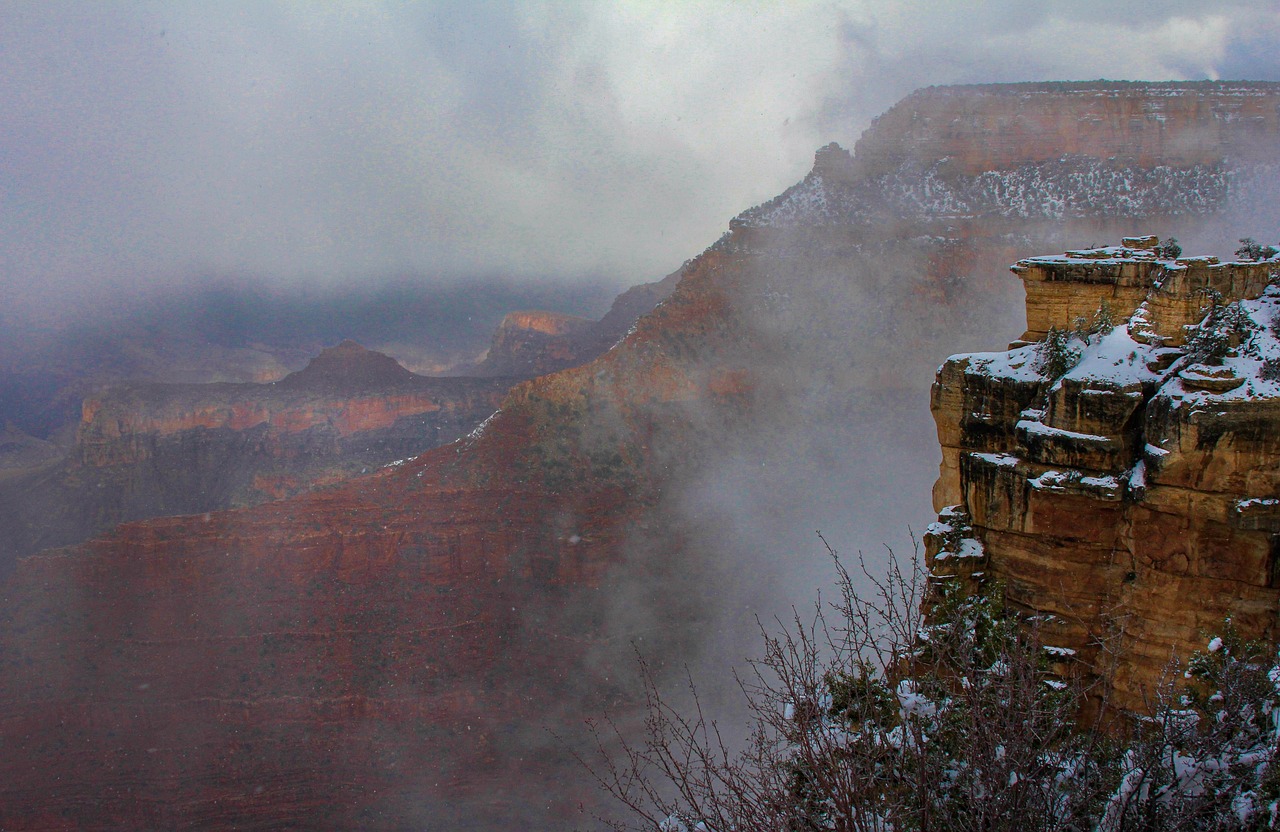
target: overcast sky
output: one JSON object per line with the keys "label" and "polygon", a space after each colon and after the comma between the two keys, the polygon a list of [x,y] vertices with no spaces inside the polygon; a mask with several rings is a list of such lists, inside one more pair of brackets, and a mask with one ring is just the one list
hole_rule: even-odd
{"label": "overcast sky", "polygon": [[716,239],[732,215],[781,191],[805,173],[815,148],[833,139],[850,145],[875,115],[918,86],[967,82],[1063,79],[1280,79],[1280,11],[1275,2],[973,2],[873,0],[839,2],[347,3],[277,2],[201,3],[10,2],[0,12],[0,298],[11,315],[33,298],[89,301],[129,284],[152,285],[229,275],[268,281],[359,282],[409,272],[433,280],[500,274],[613,280],[622,285],[660,277]]}

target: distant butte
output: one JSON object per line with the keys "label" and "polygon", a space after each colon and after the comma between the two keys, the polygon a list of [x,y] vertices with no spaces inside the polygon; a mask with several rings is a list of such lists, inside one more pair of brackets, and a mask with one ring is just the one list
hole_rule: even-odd
{"label": "distant butte", "polygon": [[528,310],[509,313],[494,333],[490,347],[483,360],[469,371],[481,376],[504,376],[532,378],[583,364],[601,354],[625,336],[640,316],[650,311],[673,292],[680,277],[678,271],[661,280],[632,287],[617,297],[606,314],[598,321],[541,310]]}
{"label": "distant butte", "polygon": [[420,377],[403,367],[392,357],[368,349],[348,338],[335,346],[325,349],[302,369],[291,373],[276,383],[280,388],[324,390],[365,390],[403,386]]}

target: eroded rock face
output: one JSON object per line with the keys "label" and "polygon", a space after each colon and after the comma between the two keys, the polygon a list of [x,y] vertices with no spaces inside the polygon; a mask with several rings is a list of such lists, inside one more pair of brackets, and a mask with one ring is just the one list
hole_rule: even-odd
{"label": "eroded rock face", "polygon": [[[1042,340],[1004,352],[952,356],[939,371],[932,404],[945,459],[934,495],[940,518],[927,540],[932,581],[1003,582],[1008,599],[1025,612],[1052,616],[1045,632],[1051,643],[1077,652],[1082,669],[1107,677],[1106,690],[1122,708],[1141,709],[1175,654],[1185,659],[1230,619],[1247,638],[1276,639],[1280,521],[1280,261],[1220,263],[1211,258],[1161,260],[1147,247],[1116,247],[1020,261],[1013,269],[1027,287],[1028,338]],[[1056,349],[1067,357],[1052,373],[1047,331],[1068,332],[1077,330]],[[1105,301],[1114,329],[1095,315]],[[971,540],[967,558],[959,555],[960,540]]]}
{"label": "eroded rock face", "polygon": [[463,436],[495,410],[512,382],[498,379],[432,378],[414,375],[391,358],[349,341],[321,352],[308,366],[273,384],[122,385],[85,400],[75,447],[61,467],[0,483],[0,527],[6,532],[0,571],[7,571],[13,558],[45,547],[72,544],[125,520],[219,510],[288,496],[417,454]]}
{"label": "eroded rock face", "polygon": [[[628,643],[643,635],[650,657],[676,666],[696,649],[710,609],[723,602],[732,578],[764,588],[789,568],[787,552],[769,551],[745,571],[716,546],[725,514],[691,512],[684,498],[710,461],[743,460],[767,499],[751,506],[767,526],[789,495],[767,478],[764,454],[820,472],[870,424],[894,434],[913,395],[921,402],[944,349],[987,341],[1005,306],[992,266],[1076,232],[1126,234],[1135,217],[1192,223],[1230,204],[1231,182],[1194,200],[1131,199],[1100,219],[1088,207],[1113,203],[1115,178],[1069,177],[1069,162],[1035,179],[1041,160],[994,154],[981,166],[987,135],[971,130],[963,156],[984,170],[968,179],[945,179],[945,159],[902,159],[885,175],[829,147],[802,184],[733,220],[730,233],[679,272],[663,302],[640,314],[615,304],[607,352],[587,364],[520,384],[504,399],[500,412],[464,439],[404,464],[318,492],[244,510],[135,524],[98,541],[25,559],[4,587],[0,640],[0,740],[21,753],[0,755],[0,825],[7,829],[182,827],[534,828],[559,824],[595,791],[583,772],[545,739],[544,724],[575,730],[607,700],[627,731],[637,702],[618,674],[633,662]],[[987,461],[962,447],[971,436],[999,467],[1043,381],[1030,371],[1015,385],[990,376],[976,405],[961,388],[936,394],[973,418],[950,439],[951,491],[959,492],[962,468]],[[993,123],[1051,136],[1066,126],[1024,117],[998,87],[952,91],[974,109],[1001,108]],[[1003,498],[980,517],[993,534],[1034,495],[992,486]],[[1121,167],[1131,184],[1191,181],[1217,173],[1180,168],[1172,179],[1137,160]],[[1036,521],[1072,525],[1071,508],[1099,501],[1080,493]],[[869,149],[906,138],[888,119],[869,132]],[[1027,555],[1041,570],[1066,569],[1047,542]],[[1098,518],[1072,532],[1106,542],[1117,535]],[[956,561],[985,564],[982,548],[959,541]],[[1192,86],[1176,94],[1212,107],[1214,91]],[[938,105],[922,96],[900,106],[932,118]],[[1057,198],[1070,182],[1074,212],[1064,222]],[[1087,436],[1081,446],[1055,443],[1055,453],[1094,454]],[[1110,169],[1109,158],[1087,157],[1076,170]],[[1086,85],[1058,90],[1064,101],[1097,92]],[[1122,419],[1120,411],[1085,409],[1093,421]],[[618,619],[638,610],[648,615],[643,628]],[[727,482],[715,484],[735,502],[744,496]],[[1063,119],[1093,130],[1069,106]]]}
{"label": "eroded rock face", "polygon": [[[1274,108],[1277,84],[1218,82],[1121,83],[1103,81],[1092,83],[1038,83],[927,88],[911,95],[882,115],[856,148],[857,168],[873,176],[891,171],[909,160],[926,167],[946,159],[947,170],[972,177],[994,169],[1059,162],[1073,157],[1104,160],[1114,167],[1218,168],[1223,157],[1271,159],[1265,145],[1280,127],[1280,117]],[[1194,200],[1193,193],[1174,196]]]}
{"label": "eroded rock face", "polygon": [[512,312],[505,317],[495,333],[485,358],[473,369],[477,375],[531,378],[580,365],[600,355],[627,334],[638,318],[669,296],[679,279],[679,271],[659,281],[632,287],[615,299],[608,313],[599,320],[595,320],[539,310]]}

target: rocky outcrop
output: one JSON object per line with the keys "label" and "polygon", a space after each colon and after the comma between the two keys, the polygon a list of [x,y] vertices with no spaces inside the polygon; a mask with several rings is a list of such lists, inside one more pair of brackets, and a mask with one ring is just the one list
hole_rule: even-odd
{"label": "rocky outcrop", "polygon": [[1152,238],[1133,238],[1121,246],[1019,261],[1012,269],[1026,285],[1029,341],[1006,352],[953,355],[939,371],[932,399],[944,460],[933,498],[941,516],[926,539],[931,581],[1000,584],[1016,609],[1045,618],[1044,637],[1080,662],[1074,669],[1099,676],[1115,705],[1139,710],[1148,702],[1174,654],[1185,659],[1230,620],[1245,638],[1277,639],[1275,612],[1280,601],[1280,316],[1280,260],[1221,263],[1214,258],[1159,259]]}
{"label": "rocky outcrop", "polygon": [[556,371],[581,362],[575,361],[579,336],[596,322],[584,318],[543,311],[521,311],[507,314],[494,334],[492,342],[479,370],[480,375],[493,375],[530,377]]}
{"label": "rocky outcrop", "polygon": [[[1073,233],[1072,222],[1117,235],[1145,212],[1191,224],[1231,203],[1233,184],[1165,204],[1154,197],[1115,203],[1107,158],[1078,159],[1079,178],[994,153],[977,178],[945,180],[942,159],[900,161],[890,174],[839,170],[847,153],[831,147],[799,186],[735,219],[726,237],[682,268],[668,297],[637,320],[620,313],[608,351],[585,365],[518,384],[497,414],[456,444],[332,488],[245,510],[131,524],[100,540],[27,558],[3,587],[0,652],[0,739],[15,753],[0,755],[0,826],[9,829],[180,827],[536,828],[558,824],[594,791],[580,770],[545,742],[544,724],[570,733],[605,700],[625,731],[637,710],[623,679],[640,636],[654,667],[695,654],[718,608],[782,584],[793,561],[781,547],[744,565],[732,557],[768,544],[725,525],[724,504],[746,505],[758,530],[787,520],[778,507],[846,458],[873,429],[899,437],[912,395],[922,397],[944,348],[982,343],[1006,320],[994,265]],[[970,433],[993,459],[1035,399],[1039,378],[1029,371],[1022,386],[990,380]],[[1068,125],[1022,117],[1000,87],[953,91],[977,109],[998,107],[1021,130],[1055,135]],[[1144,194],[1207,174],[1186,168],[1167,179],[1138,159],[1120,169]],[[1068,103],[1099,92],[1092,84],[1057,90],[1070,125],[1080,121]],[[1212,102],[1213,89],[1148,90],[1151,102],[1178,96]],[[871,148],[902,130],[884,120],[871,130]],[[965,159],[980,160],[987,137],[973,130]],[[939,105],[924,96],[903,105],[929,118]],[[982,551],[961,540],[955,561],[976,562]],[[1095,453],[1087,438],[1079,449],[1062,439],[1052,453]],[[1056,195],[1069,186],[1073,212],[1065,223]],[[997,195],[961,205],[946,194]],[[762,483],[765,497],[752,503],[742,489]],[[734,473],[706,488],[708,470]],[[1099,204],[1120,206],[1101,218],[1087,210]],[[738,551],[723,545],[735,532],[746,541]],[[791,478],[769,480],[775,461]]]}
{"label": "rocky outcrop", "polygon": [[634,286],[616,298],[607,314],[598,320],[538,310],[513,312],[506,315],[494,335],[486,357],[472,370],[476,375],[532,378],[583,364],[602,354],[628,333],[639,317],[649,312],[673,292],[679,277],[678,271],[660,281]]}
{"label": "rocky outcrop", "polygon": [[63,465],[0,482],[0,526],[5,532],[3,572],[15,556],[48,547],[78,542],[119,522],[157,516],[213,511],[285,497],[411,456],[465,435],[497,408],[511,380],[424,377],[413,374],[389,357],[349,341],[325,350],[306,367],[273,384],[139,384],[118,386],[85,400],[75,445]]}

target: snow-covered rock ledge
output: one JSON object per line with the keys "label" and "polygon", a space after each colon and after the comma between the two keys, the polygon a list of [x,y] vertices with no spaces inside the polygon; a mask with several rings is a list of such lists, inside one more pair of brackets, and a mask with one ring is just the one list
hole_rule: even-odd
{"label": "snow-covered rock ledge", "polygon": [[[1136,706],[1159,677],[1171,651],[1187,653],[1202,641],[1201,631],[1229,617],[1251,637],[1274,637],[1280,601],[1280,260],[1267,246],[1255,246],[1255,258],[1224,262],[1210,257],[1184,257],[1153,237],[1132,237],[1112,246],[1022,260],[1012,268],[1027,288],[1028,343],[1006,351],[952,356],[939,370],[931,400],[944,456],[934,502],[942,513],[925,542],[930,575],[934,580],[999,581],[1015,609],[1054,615],[1052,642],[1074,651],[1086,669],[1103,660],[1098,637],[1122,620],[1132,645],[1111,683],[1117,703]],[[961,558],[960,527],[975,558]]]}

